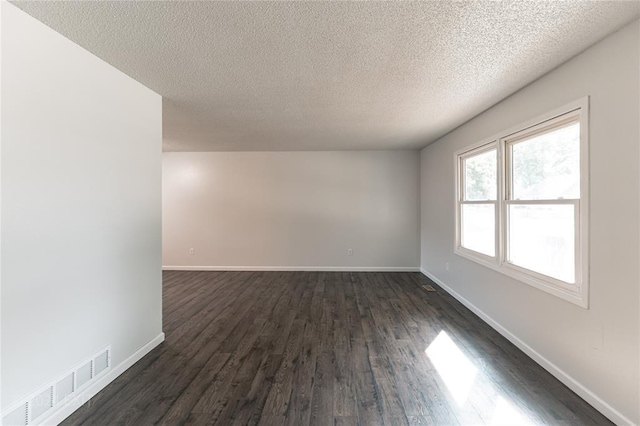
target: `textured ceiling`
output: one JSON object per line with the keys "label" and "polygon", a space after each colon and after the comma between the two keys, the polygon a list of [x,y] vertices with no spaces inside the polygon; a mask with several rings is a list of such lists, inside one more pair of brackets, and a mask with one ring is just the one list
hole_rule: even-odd
{"label": "textured ceiling", "polygon": [[240,2],[74,1],[12,2],[20,8],[163,96],[164,149],[171,151],[387,149],[413,149],[423,147],[640,15],[639,2],[567,1],[366,2]]}

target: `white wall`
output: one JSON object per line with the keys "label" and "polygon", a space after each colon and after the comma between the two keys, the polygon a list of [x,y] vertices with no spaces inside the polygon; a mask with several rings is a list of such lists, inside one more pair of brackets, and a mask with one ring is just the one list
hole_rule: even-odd
{"label": "white wall", "polygon": [[[419,153],[415,151],[387,151],[365,152],[334,151],[330,152],[255,152],[163,153],[163,264],[167,267],[280,267],[373,268],[417,268],[419,264]],[[347,256],[347,248],[353,248],[353,256]],[[195,248],[195,255],[189,255],[190,248]]]}
{"label": "white wall", "polygon": [[[557,368],[556,374],[565,374],[564,379],[584,397],[616,421],[640,423],[639,362],[640,357],[639,276],[639,129],[640,106],[639,25],[636,21],[469,122],[422,151],[422,238],[421,267],[445,284]],[[590,252],[591,308],[587,310],[535,289],[454,254],[454,152],[471,144],[579,98],[589,94],[591,103],[590,133],[591,165]],[[445,262],[451,263],[450,272],[445,269]]]}
{"label": "white wall", "polygon": [[161,100],[159,96],[6,2],[2,2],[2,101],[1,124],[2,263],[1,268],[2,404],[3,410],[107,345],[112,345],[112,364],[117,366],[161,333]]}

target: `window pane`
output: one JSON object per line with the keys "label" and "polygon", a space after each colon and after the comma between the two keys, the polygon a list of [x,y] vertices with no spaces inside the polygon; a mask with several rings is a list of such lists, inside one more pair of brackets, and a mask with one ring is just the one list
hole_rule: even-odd
{"label": "window pane", "polygon": [[495,256],[495,208],[493,204],[462,204],[462,211],[461,245],[467,249],[475,251],[491,256]]}
{"label": "window pane", "polygon": [[578,122],[570,124],[516,143],[512,144],[512,177],[513,199],[529,200],[550,199],[580,199],[580,126]]}
{"label": "window pane", "polygon": [[464,193],[464,200],[468,201],[489,200],[496,200],[497,188],[497,150],[495,149],[464,159],[464,180],[465,184]]}
{"label": "window pane", "polygon": [[509,205],[509,246],[508,261],[522,267],[568,283],[575,283],[575,240],[574,205]]}

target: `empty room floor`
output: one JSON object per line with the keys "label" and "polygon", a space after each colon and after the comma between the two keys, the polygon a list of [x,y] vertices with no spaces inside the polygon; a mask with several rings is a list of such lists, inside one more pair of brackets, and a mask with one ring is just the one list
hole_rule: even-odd
{"label": "empty room floor", "polygon": [[[168,271],[164,273],[164,329],[167,340],[104,389],[62,424],[67,425],[163,424],[216,425],[248,424],[333,425],[468,425],[489,424],[602,425],[612,423],[481,320],[420,273],[295,272],[184,272]],[[419,286],[431,284],[437,291],[425,292]]]}

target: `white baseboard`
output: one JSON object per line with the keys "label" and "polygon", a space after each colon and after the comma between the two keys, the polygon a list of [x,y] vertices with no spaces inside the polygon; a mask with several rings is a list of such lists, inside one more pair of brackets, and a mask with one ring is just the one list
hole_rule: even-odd
{"label": "white baseboard", "polygon": [[320,266],[163,266],[162,270],[187,271],[315,271],[338,272],[420,272],[420,267],[342,267]]}
{"label": "white baseboard", "polygon": [[113,368],[101,378],[78,395],[72,398],[66,403],[62,404],[58,407],[49,415],[31,424],[51,426],[58,425],[91,398],[103,389],[120,375],[137,362],[157,346],[164,341],[165,337],[164,332],[160,334],[142,347],[124,361]]}
{"label": "white baseboard", "polygon": [[586,401],[617,425],[622,425],[637,426],[630,420],[579,382],[535,350],[503,326],[447,285],[434,275],[423,268],[420,268],[421,272],[441,287],[447,292],[479,317],[555,377]]}

